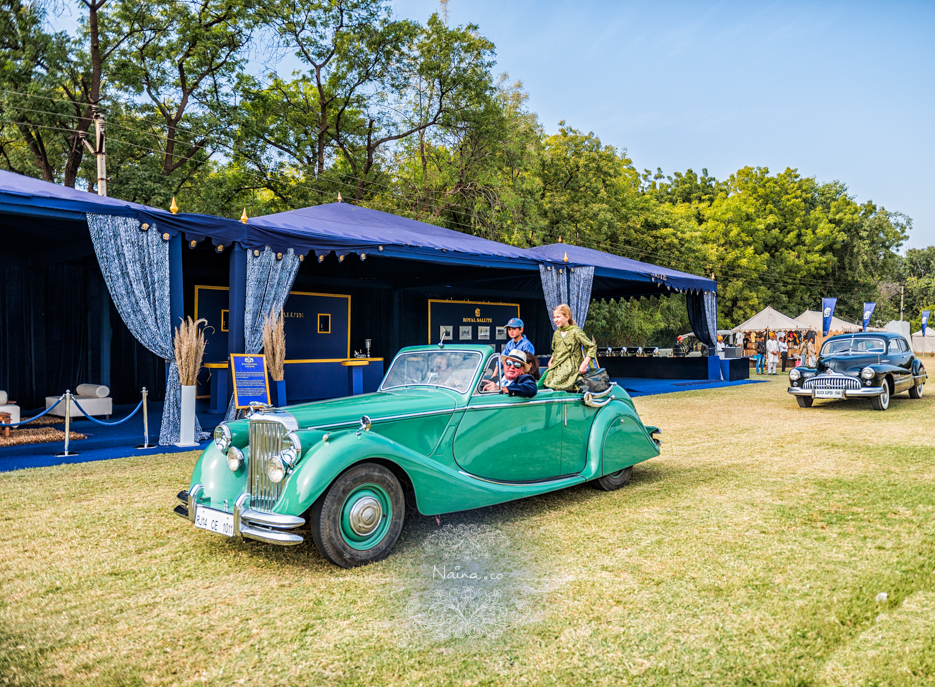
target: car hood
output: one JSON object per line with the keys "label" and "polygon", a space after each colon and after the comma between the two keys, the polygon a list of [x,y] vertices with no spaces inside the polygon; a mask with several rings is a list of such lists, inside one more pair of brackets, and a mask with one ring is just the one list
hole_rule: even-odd
{"label": "car hood", "polygon": [[818,372],[826,372],[831,371],[842,374],[852,375],[858,375],[863,368],[869,365],[877,364],[880,362],[882,355],[849,355],[845,356],[836,356],[819,359]]}
{"label": "car hood", "polygon": [[309,428],[347,424],[357,424],[363,415],[369,416],[372,420],[420,413],[443,412],[453,412],[461,396],[455,392],[445,389],[433,387],[411,387],[322,401],[283,408],[295,417],[300,428]]}

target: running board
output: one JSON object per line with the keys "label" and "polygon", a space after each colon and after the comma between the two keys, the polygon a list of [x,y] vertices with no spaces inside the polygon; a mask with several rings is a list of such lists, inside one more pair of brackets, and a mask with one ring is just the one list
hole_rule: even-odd
{"label": "running board", "polygon": [[528,481],[503,481],[480,477],[466,472],[460,469],[458,473],[476,480],[488,483],[506,486],[523,487],[533,487],[539,485],[548,485],[554,482],[576,478],[586,481],[579,473],[564,475],[544,480]]}

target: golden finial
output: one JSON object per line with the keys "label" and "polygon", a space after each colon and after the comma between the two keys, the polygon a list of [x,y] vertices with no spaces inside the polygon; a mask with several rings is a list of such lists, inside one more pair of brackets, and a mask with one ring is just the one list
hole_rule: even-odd
{"label": "golden finial", "polygon": [[566,263],[568,262],[568,259],[567,252],[564,253],[563,261]]}
{"label": "golden finial", "polygon": [[175,197],[172,197],[172,202],[169,209],[172,214],[177,214],[179,209]]}
{"label": "golden finial", "polygon": [[339,191],[338,195],[337,202],[341,203],[342,201],[342,197]]}
{"label": "golden finial", "polygon": [[248,222],[248,217],[246,212],[246,208],[244,206],[240,221],[245,224]]}
{"label": "golden finial", "polygon": [[561,235],[558,240],[559,243],[562,243],[562,240]]}

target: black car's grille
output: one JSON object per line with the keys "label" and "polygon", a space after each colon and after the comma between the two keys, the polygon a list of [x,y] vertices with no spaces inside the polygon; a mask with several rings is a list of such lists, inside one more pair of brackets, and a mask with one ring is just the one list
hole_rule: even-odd
{"label": "black car's grille", "polygon": [[287,433],[282,423],[251,419],[249,425],[249,434],[250,454],[247,469],[247,488],[250,494],[250,509],[266,512],[271,512],[280,495],[284,481],[277,484],[269,479],[267,473],[267,462],[270,457],[278,454],[282,437]]}
{"label": "black car's grille", "polygon": [[859,378],[843,375],[820,375],[803,381],[803,389],[843,390],[857,390],[861,388],[861,384]]}

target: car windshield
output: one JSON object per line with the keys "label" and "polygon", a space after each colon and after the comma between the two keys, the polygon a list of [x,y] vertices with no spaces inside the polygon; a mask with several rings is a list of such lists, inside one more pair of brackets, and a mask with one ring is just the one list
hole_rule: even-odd
{"label": "car windshield", "polygon": [[462,393],[467,392],[482,358],[480,351],[439,351],[419,351],[408,353],[402,353],[395,358],[381,386],[384,389],[412,386],[436,386],[449,388]]}
{"label": "car windshield", "polygon": [[886,351],[886,343],[884,339],[875,337],[853,337],[845,339],[829,340],[823,345],[821,351],[821,356],[838,355],[849,355],[884,354]]}

